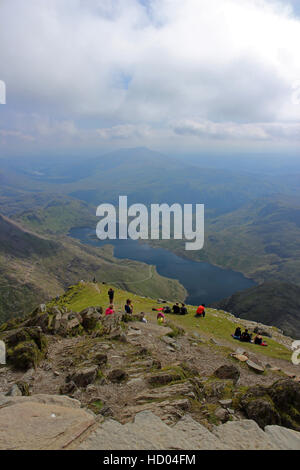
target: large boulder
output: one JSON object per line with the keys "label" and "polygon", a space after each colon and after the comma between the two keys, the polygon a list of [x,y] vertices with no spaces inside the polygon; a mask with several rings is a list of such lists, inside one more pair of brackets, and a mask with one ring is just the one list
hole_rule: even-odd
{"label": "large boulder", "polygon": [[121,326],[122,318],[122,314],[116,313],[112,315],[108,315],[101,319],[101,321],[103,329],[103,334],[105,335],[109,335],[116,331],[120,331],[119,330]]}
{"label": "large boulder", "polygon": [[90,307],[80,312],[80,314],[82,318],[82,324],[84,328],[86,331],[90,331],[95,329],[98,323],[101,318],[103,311],[102,307]]}
{"label": "large boulder", "polygon": [[0,450],[62,450],[73,446],[82,439],[84,435],[95,423],[94,415],[80,408],[80,403],[67,397],[59,397],[42,395],[31,397],[6,397],[6,403],[2,408],[0,404]]}
{"label": "large boulder", "polygon": [[221,379],[228,379],[232,380],[236,383],[238,380],[240,376],[240,372],[238,368],[233,365],[224,365],[220,367],[214,372],[215,376]]}
{"label": "large boulder", "polygon": [[247,418],[254,420],[263,430],[267,422],[270,425],[281,425],[281,418],[279,414],[271,401],[265,398],[259,398],[251,401],[245,402],[244,408]]}
{"label": "large boulder", "polygon": [[300,384],[290,379],[281,379],[269,387],[265,387],[257,385],[248,389],[241,397],[239,402],[241,410],[245,413],[248,418],[254,420],[262,428],[268,425],[281,425],[299,431],[300,429]]}
{"label": "large boulder", "polygon": [[288,428],[292,428],[300,432],[300,384],[290,379],[281,379],[273,384],[268,390],[268,393],[281,416],[281,424]]}
{"label": "large boulder", "polygon": [[107,354],[103,353],[97,353],[94,358],[94,360],[97,364],[97,365],[101,367],[102,366],[106,365],[108,361],[108,357]]}
{"label": "large boulder", "polygon": [[108,379],[112,382],[115,383],[118,383],[126,381],[128,379],[128,375],[124,370],[120,369],[114,369],[116,370],[112,370],[108,375]]}
{"label": "large boulder", "polygon": [[272,338],[272,334],[269,329],[263,328],[259,326],[256,326],[253,331],[254,333],[262,336],[266,336]]}
{"label": "large boulder", "polygon": [[73,382],[79,387],[85,387],[90,384],[94,382],[97,376],[98,368],[98,366],[91,366],[91,367],[80,369],[76,371],[68,377],[68,382]]}
{"label": "large boulder", "polygon": [[168,372],[164,372],[156,374],[151,375],[148,379],[148,383],[153,386],[160,386],[169,384],[177,381],[182,380],[182,375],[179,373],[175,371],[172,371]]}
{"label": "large boulder", "polygon": [[7,359],[16,369],[25,370],[37,366],[41,360],[45,357],[47,350],[47,341],[40,327],[23,327],[8,332],[4,334],[3,339],[7,348]]}

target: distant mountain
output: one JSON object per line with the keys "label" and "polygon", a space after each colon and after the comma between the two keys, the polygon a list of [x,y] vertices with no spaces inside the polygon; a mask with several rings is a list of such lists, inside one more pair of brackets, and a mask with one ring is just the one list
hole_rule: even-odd
{"label": "distant mountain", "polygon": [[300,287],[291,283],[279,282],[267,282],[263,284],[237,293],[226,299],[212,304],[212,307],[225,310],[232,313],[240,318],[251,320],[265,324],[275,326],[283,330],[284,333],[297,339],[300,338]]}
{"label": "distant mountain", "polygon": [[284,191],[285,183],[280,183],[273,184],[272,178],[267,174],[259,174],[241,170],[236,171],[234,167],[228,168],[208,168],[190,163],[144,148],[134,148],[132,149],[121,149],[95,158],[83,157],[73,162],[66,158],[59,162],[49,159],[26,162],[19,161],[18,165],[0,161],[0,169],[3,168],[2,174],[3,182],[6,186],[31,191],[36,191],[68,195],[96,206],[104,202],[117,203],[119,195],[128,195],[129,203],[142,203],[146,204],[157,203],[205,203],[207,216],[224,214],[240,208],[256,198],[268,196],[280,191]]}

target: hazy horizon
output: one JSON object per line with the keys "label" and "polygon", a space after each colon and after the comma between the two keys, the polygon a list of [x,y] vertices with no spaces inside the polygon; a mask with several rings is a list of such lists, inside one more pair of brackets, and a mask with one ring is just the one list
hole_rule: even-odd
{"label": "hazy horizon", "polygon": [[298,1],[268,0],[151,0],[95,0],[84,2],[77,0],[54,0],[42,2],[35,0],[3,0],[0,5],[0,78],[7,87],[6,105],[0,105],[0,153],[2,157],[38,156],[42,158],[77,155],[82,159],[122,148],[146,147],[170,155],[182,156],[189,155],[296,155],[300,141],[300,60],[298,50],[300,39],[300,6]]}

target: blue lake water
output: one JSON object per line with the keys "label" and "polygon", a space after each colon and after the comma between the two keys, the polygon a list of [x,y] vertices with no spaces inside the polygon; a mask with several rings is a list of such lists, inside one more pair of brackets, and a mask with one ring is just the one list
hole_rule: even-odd
{"label": "blue lake water", "polygon": [[220,300],[229,296],[236,292],[249,288],[255,285],[254,281],[248,279],[241,273],[230,270],[223,269],[207,263],[201,263],[182,258],[171,252],[162,248],[154,248],[145,243],[131,240],[113,240],[101,241],[95,238],[95,229],[85,227],[71,229],[69,235],[79,240],[83,243],[100,247],[108,244],[114,246],[114,254],[116,258],[125,259],[130,259],[147,263],[148,264],[155,265],[158,273],[163,276],[176,279],[185,287],[188,292],[186,302],[190,304],[197,305],[203,302],[207,304]]}

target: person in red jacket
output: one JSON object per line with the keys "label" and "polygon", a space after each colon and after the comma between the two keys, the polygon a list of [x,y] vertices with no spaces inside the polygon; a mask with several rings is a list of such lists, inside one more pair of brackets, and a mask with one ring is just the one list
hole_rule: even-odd
{"label": "person in red jacket", "polygon": [[114,306],[112,304],[106,309],[105,314],[106,316],[111,315],[115,313],[114,308]]}
{"label": "person in red jacket", "polygon": [[198,308],[196,312],[195,318],[196,317],[201,317],[201,315],[204,319],[206,313],[205,310],[205,304],[201,304]]}

